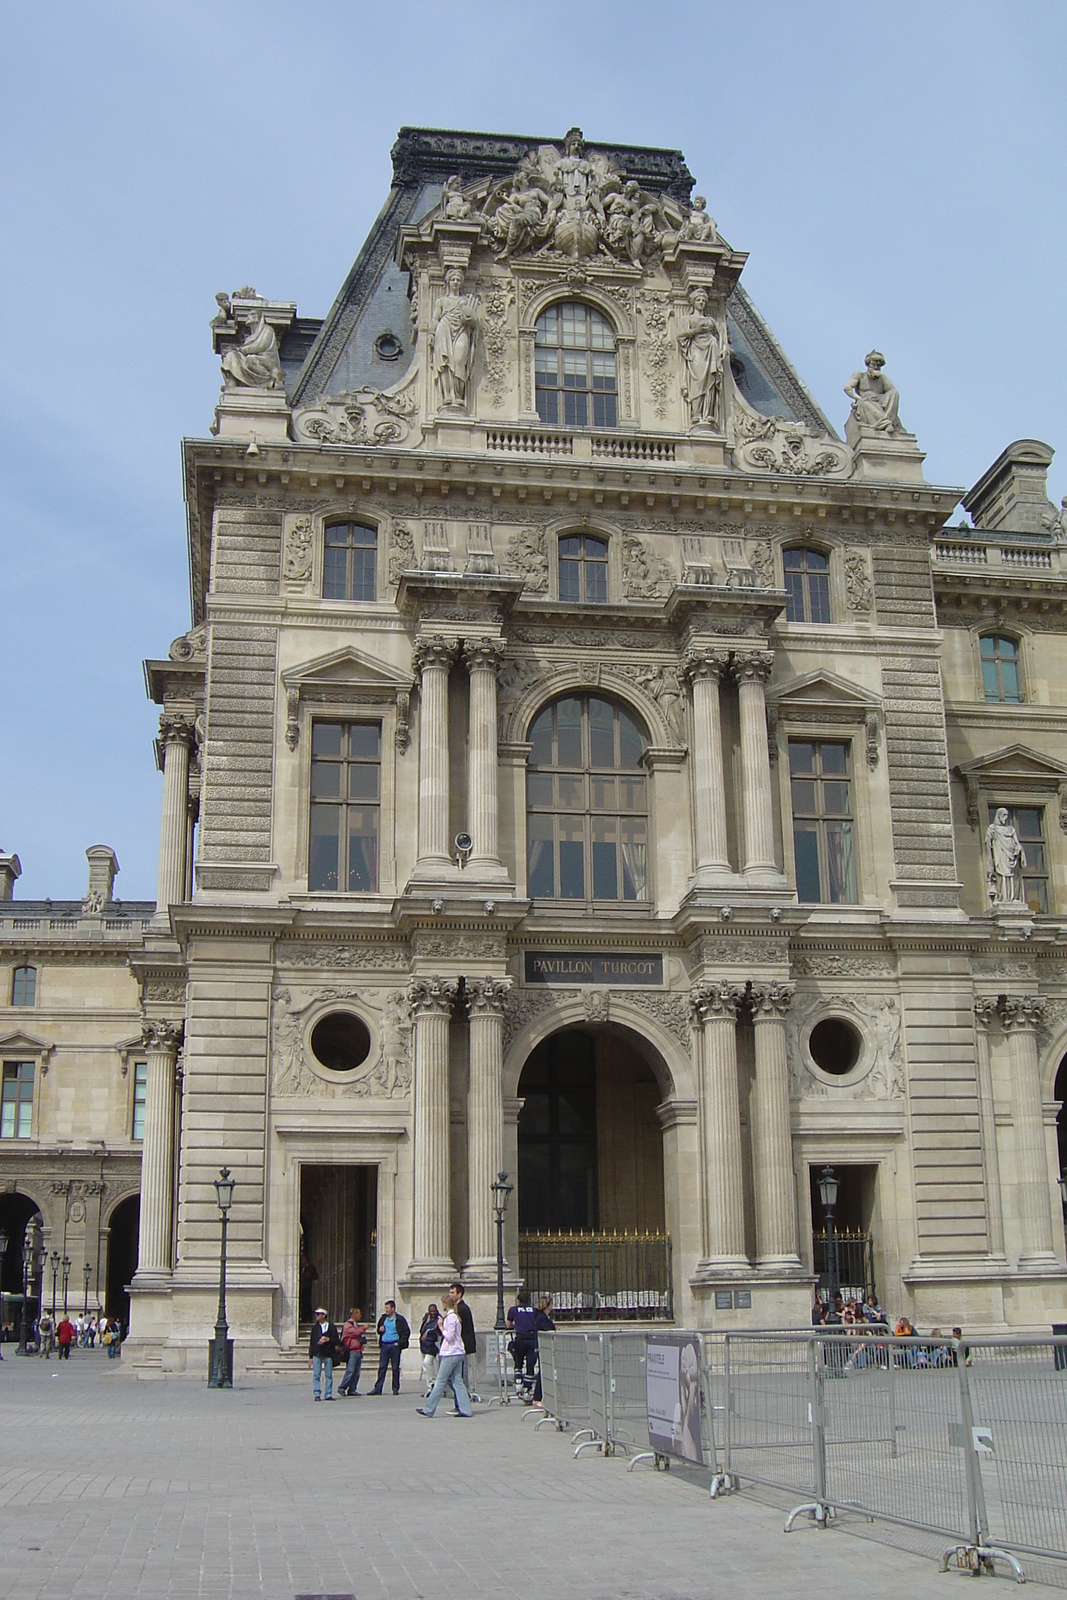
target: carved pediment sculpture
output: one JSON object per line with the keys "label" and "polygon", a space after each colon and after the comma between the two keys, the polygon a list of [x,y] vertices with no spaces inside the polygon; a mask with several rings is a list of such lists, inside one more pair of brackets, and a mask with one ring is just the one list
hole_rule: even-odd
{"label": "carved pediment sculpture", "polygon": [[326,396],[314,405],[295,411],[293,415],[293,434],[299,442],[367,446],[403,443],[416,425],[418,414],[417,374],[414,369],[399,383],[389,390],[380,391],[365,387],[356,391]]}

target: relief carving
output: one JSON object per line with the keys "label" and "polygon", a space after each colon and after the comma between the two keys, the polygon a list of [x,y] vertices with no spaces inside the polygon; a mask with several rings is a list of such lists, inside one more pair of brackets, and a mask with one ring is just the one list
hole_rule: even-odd
{"label": "relief carving", "polygon": [[328,944],[293,944],[280,946],[278,959],[280,965],[299,968],[404,971],[409,967],[407,953],[402,947],[377,945],[351,946]]}
{"label": "relief carving", "polygon": [[319,443],[375,446],[403,442],[415,424],[418,406],[414,372],[393,390],[380,391],[365,387],[350,393],[325,397],[316,405],[298,410],[293,414],[293,433],[298,441]]}
{"label": "relief carving", "polygon": [[403,523],[398,523],[391,530],[389,536],[388,581],[394,588],[398,586],[405,571],[414,571],[417,566],[413,536],[409,528]]}
{"label": "relief carving", "polygon": [[[887,996],[868,998],[844,994],[808,995],[797,998],[786,1019],[789,1067],[792,1093],[796,1098],[827,1097],[838,1099],[900,1099],[904,1096],[905,1070],[901,1031],[902,1020],[898,1000]],[[846,1074],[839,1083],[816,1074],[807,1065],[802,1043],[813,1019],[832,1013],[844,1014],[859,1023],[870,1039],[873,1060],[869,1070],[855,1082]]]}
{"label": "relief carving", "polygon": [[668,374],[670,370],[670,352],[668,338],[668,316],[667,295],[643,291],[638,297],[638,304],[646,330],[644,345],[645,364],[648,371],[648,387],[652,397],[656,417],[663,418],[667,415],[668,390]]}
{"label": "relief carving", "polygon": [[301,517],[291,522],[286,535],[283,565],[283,574],[286,582],[306,588],[311,579],[313,564],[313,525],[310,517]]}
{"label": "relief carving", "polygon": [[873,605],[873,591],[866,556],[860,549],[850,549],[845,552],[843,562],[846,587],[846,599],[848,607],[852,612],[865,615],[871,612]]}
{"label": "relief carving", "polygon": [[[382,991],[348,987],[333,987],[314,991],[300,1003],[295,1003],[291,989],[276,986],[273,993],[271,1072],[272,1093],[279,1097],[305,1097],[330,1094],[361,1098],[400,1098],[409,1094],[411,1083],[411,1013],[408,999],[403,990]],[[304,1020],[309,1009],[328,1000],[358,1000],[362,1010],[379,1014],[379,1053],[371,1056],[353,1071],[324,1080],[308,1066],[303,1047]]]}
{"label": "relief carving", "polygon": [[485,386],[494,410],[503,407],[508,392],[510,379],[508,356],[509,336],[509,311],[514,302],[514,293],[510,286],[495,280],[483,290],[483,306],[482,321],[485,356]]}
{"label": "relief carving", "polygon": [[661,598],[670,593],[673,586],[673,576],[666,562],[650,552],[644,542],[635,534],[624,534],[622,542],[622,568],[624,592],[627,598]]}
{"label": "relief carving", "polygon": [[507,573],[525,577],[525,590],[535,593],[546,593],[548,586],[548,567],[547,538],[544,530],[525,528],[511,534],[505,559],[504,569]]}

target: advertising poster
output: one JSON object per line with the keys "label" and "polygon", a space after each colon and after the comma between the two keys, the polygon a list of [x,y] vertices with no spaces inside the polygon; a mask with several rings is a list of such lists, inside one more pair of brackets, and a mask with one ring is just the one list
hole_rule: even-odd
{"label": "advertising poster", "polygon": [[697,1336],[664,1334],[648,1336],[646,1354],[646,1382],[649,1447],[659,1453],[680,1458],[700,1465],[704,1464],[700,1420],[700,1378],[699,1345]]}

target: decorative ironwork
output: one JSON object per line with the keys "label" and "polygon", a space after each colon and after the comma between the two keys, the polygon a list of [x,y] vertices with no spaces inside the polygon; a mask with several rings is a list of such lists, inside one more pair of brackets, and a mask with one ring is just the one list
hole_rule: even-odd
{"label": "decorative ironwork", "polygon": [[[838,1262],[837,1280],[840,1293],[845,1300],[854,1298],[863,1301],[869,1293],[876,1293],[873,1260],[873,1239],[869,1232],[834,1229]],[[819,1289],[825,1293],[831,1282],[830,1264],[827,1252],[827,1236],[825,1231],[813,1232],[813,1266]]]}
{"label": "decorative ironwork", "polygon": [[662,1232],[577,1232],[519,1233],[519,1270],[533,1303],[543,1296],[552,1296],[552,1317],[557,1321],[612,1320],[673,1320],[671,1237]]}

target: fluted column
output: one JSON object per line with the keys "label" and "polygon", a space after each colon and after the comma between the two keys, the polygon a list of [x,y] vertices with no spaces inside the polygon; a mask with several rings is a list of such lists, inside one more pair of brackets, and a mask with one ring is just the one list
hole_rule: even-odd
{"label": "fluted column", "polygon": [[450,1243],[449,1023],[459,983],[436,978],[418,978],[411,983],[408,993],[414,1017],[414,1228],[412,1274],[427,1273],[435,1278],[454,1269]]}
{"label": "fluted column", "polygon": [[449,813],[449,740],[448,687],[449,671],[459,645],[455,639],[425,637],[417,640],[413,654],[413,665],[420,675],[418,861],[419,868],[447,866],[450,862],[448,833]]}
{"label": "fluted column", "polygon": [[729,874],[720,702],[720,681],[729,663],[729,652],[703,649],[691,651],[686,657],[686,671],[692,686],[693,708],[693,767],[695,791],[696,844],[696,865],[698,873]]}
{"label": "fluted column", "polygon": [[773,653],[769,651],[753,651],[735,657],[733,669],[738,683],[741,737],[742,803],[744,850],[743,869],[745,873],[763,877],[779,875],[775,860],[771,796],[771,780],[766,717],[765,684],[773,665]]}
{"label": "fluted column", "polygon": [[775,982],[753,986],[750,992],[755,1038],[755,1080],[752,1104],[753,1172],[758,1264],[762,1267],[799,1269],[797,1226],[790,1112],[789,1080],[784,1019],[794,993],[794,985]]}
{"label": "fluted column", "polygon": [[474,846],[467,867],[476,871],[501,873],[498,844],[497,743],[497,671],[505,647],[500,639],[469,639],[464,645],[463,658],[469,673],[468,826]]}
{"label": "fluted column", "polygon": [[986,1194],[990,1254],[996,1256],[1004,1255],[1004,1232],[998,1145],[995,1121],[995,1105],[992,1082],[989,1031],[997,1015],[997,999],[991,995],[976,1000],[975,1007],[980,1126]]}
{"label": "fluted column", "polygon": [[183,1024],[154,1020],[144,1024],[142,1034],[147,1053],[146,1099],[141,1174],[138,1264],[137,1277],[170,1272],[172,1243],[175,1064],[183,1032]]}
{"label": "fluted column", "polygon": [[1044,1017],[1045,1003],[1038,996],[1004,997],[1000,1003],[1002,1024],[1009,1036],[1012,1086],[1012,1103],[1021,1243],[1019,1266],[1044,1266],[1054,1263],[1050,1190],[1036,1032]]}
{"label": "fluted column", "polygon": [[187,819],[189,791],[189,752],[195,733],[193,721],[188,717],[164,712],[159,721],[160,737],[163,747],[163,783],[157,892],[156,919],[168,924],[168,907],[184,901],[186,890]]}
{"label": "fluted column", "polygon": [[470,1019],[470,1062],[468,1108],[469,1235],[468,1246],[468,1267],[495,1269],[496,1253],[492,1185],[503,1165],[504,1138],[502,1077],[504,1008],[511,982],[489,977],[466,980]]}
{"label": "fluted column", "polygon": [[701,1031],[700,1112],[704,1168],[704,1257],[702,1270],[747,1268],[749,1264],[745,1249],[742,1157],[735,1021],[744,998],[744,988],[724,982],[702,985],[692,996],[692,1013]]}

